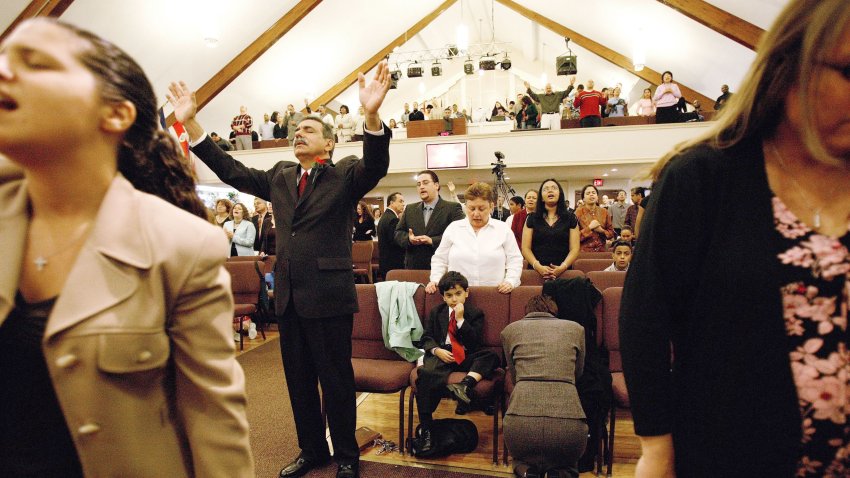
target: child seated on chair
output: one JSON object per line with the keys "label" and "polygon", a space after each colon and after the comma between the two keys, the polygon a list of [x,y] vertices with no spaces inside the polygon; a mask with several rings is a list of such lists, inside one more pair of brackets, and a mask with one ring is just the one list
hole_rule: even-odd
{"label": "child seated on chair", "polygon": [[632,257],[632,245],[628,242],[621,240],[617,240],[612,245],[612,255],[613,261],[612,265],[605,269],[605,271],[627,271]]}
{"label": "child seated on chair", "polygon": [[[500,363],[500,357],[491,351],[481,348],[484,314],[477,307],[464,305],[468,295],[468,280],[459,272],[449,271],[443,275],[437,286],[445,302],[431,310],[422,339],[422,347],[426,352],[423,365],[419,369],[416,384],[416,396],[419,419],[422,426],[422,452],[432,448],[430,427],[433,420],[432,416],[447,388],[458,401],[458,413],[465,413],[474,395],[474,388],[482,378],[489,378]],[[448,384],[449,375],[453,372],[469,372],[459,383]]]}

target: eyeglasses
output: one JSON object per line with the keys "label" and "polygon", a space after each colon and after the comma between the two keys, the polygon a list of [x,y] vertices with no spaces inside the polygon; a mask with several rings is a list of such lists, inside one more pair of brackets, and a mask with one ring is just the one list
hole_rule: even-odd
{"label": "eyeglasses", "polygon": [[821,65],[836,71],[847,80],[850,80],[850,64],[842,65],[837,64],[824,61],[820,61],[822,62],[817,62]]}

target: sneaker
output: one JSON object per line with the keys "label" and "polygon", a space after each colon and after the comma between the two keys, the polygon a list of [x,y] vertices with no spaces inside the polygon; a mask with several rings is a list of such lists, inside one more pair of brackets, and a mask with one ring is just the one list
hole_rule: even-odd
{"label": "sneaker", "polygon": [[256,323],[252,322],[249,327],[248,334],[248,338],[254,340],[257,336]]}

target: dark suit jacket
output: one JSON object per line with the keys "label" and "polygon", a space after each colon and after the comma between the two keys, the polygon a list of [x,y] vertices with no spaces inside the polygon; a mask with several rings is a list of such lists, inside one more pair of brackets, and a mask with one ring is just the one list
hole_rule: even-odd
{"label": "dark suit jacket", "polygon": [[276,235],[272,229],[271,213],[266,212],[263,220],[262,229],[259,224],[259,215],[253,217],[252,221],[255,227],[256,232],[253,250],[262,252],[268,255],[275,255]]}
{"label": "dark suit jacket", "polygon": [[[406,250],[405,261],[405,268],[431,270],[431,258],[440,243],[443,233],[450,223],[465,217],[460,204],[439,198],[436,204],[426,227],[424,220],[424,211],[422,201],[406,206],[405,211],[396,228],[395,237],[396,243]],[[408,229],[413,229],[414,235],[427,235],[432,238],[433,245],[410,245]]]}
{"label": "dark suit jacket", "polygon": [[365,134],[362,159],[350,156],[313,172],[303,195],[299,198],[297,192],[298,162],[280,161],[266,171],[246,167],[219,148],[208,138],[191,149],[222,181],[243,192],[272,201],[277,231],[275,281],[275,313],[282,316],[291,298],[299,315],[308,319],[336,316],[357,312],[358,307],[353,275],[351,251],[351,233],[353,225],[353,212],[358,201],[386,175],[389,163],[389,144],[392,131],[384,125],[384,134],[380,136]]}
{"label": "dark suit jacket", "polygon": [[378,223],[377,228],[379,251],[379,266],[382,273],[395,269],[404,269],[405,250],[398,245],[395,241],[395,232],[399,219],[398,215],[392,210],[387,208],[382,215]]}
{"label": "dark suit jacket", "polygon": [[410,113],[408,121],[424,120],[424,113],[421,111],[417,109]]}
{"label": "dark suit jacket", "polygon": [[[471,305],[464,303],[464,322],[458,330],[457,339],[465,348],[467,356],[477,351],[481,345],[484,321],[484,315],[482,311]],[[449,316],[449,307],[444,303],[432,309],[429,315],[421,342],[423,349],[428,352],[435,347],[440,347],[444,345],[448,334]]]}

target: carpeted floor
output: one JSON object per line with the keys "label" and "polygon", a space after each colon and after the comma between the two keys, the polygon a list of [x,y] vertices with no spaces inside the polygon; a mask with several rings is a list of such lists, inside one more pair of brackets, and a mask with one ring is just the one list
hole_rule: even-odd
{"label": "carpeted floor", "polygon": [[[247,414],[251,429],[251,442],[256,465],[256,478],[276,478],[282,466],[292,460],[299,452],[288,394],[282,369],[278,339],[270,339],[267,343],[238,357],[240,363],[245,371],[248,400]],[[361,461],[361,478],[444,478],[479,478],[479,475]],[[313,478],[335,477],[336,466],[332,464],[305,476]]]}

